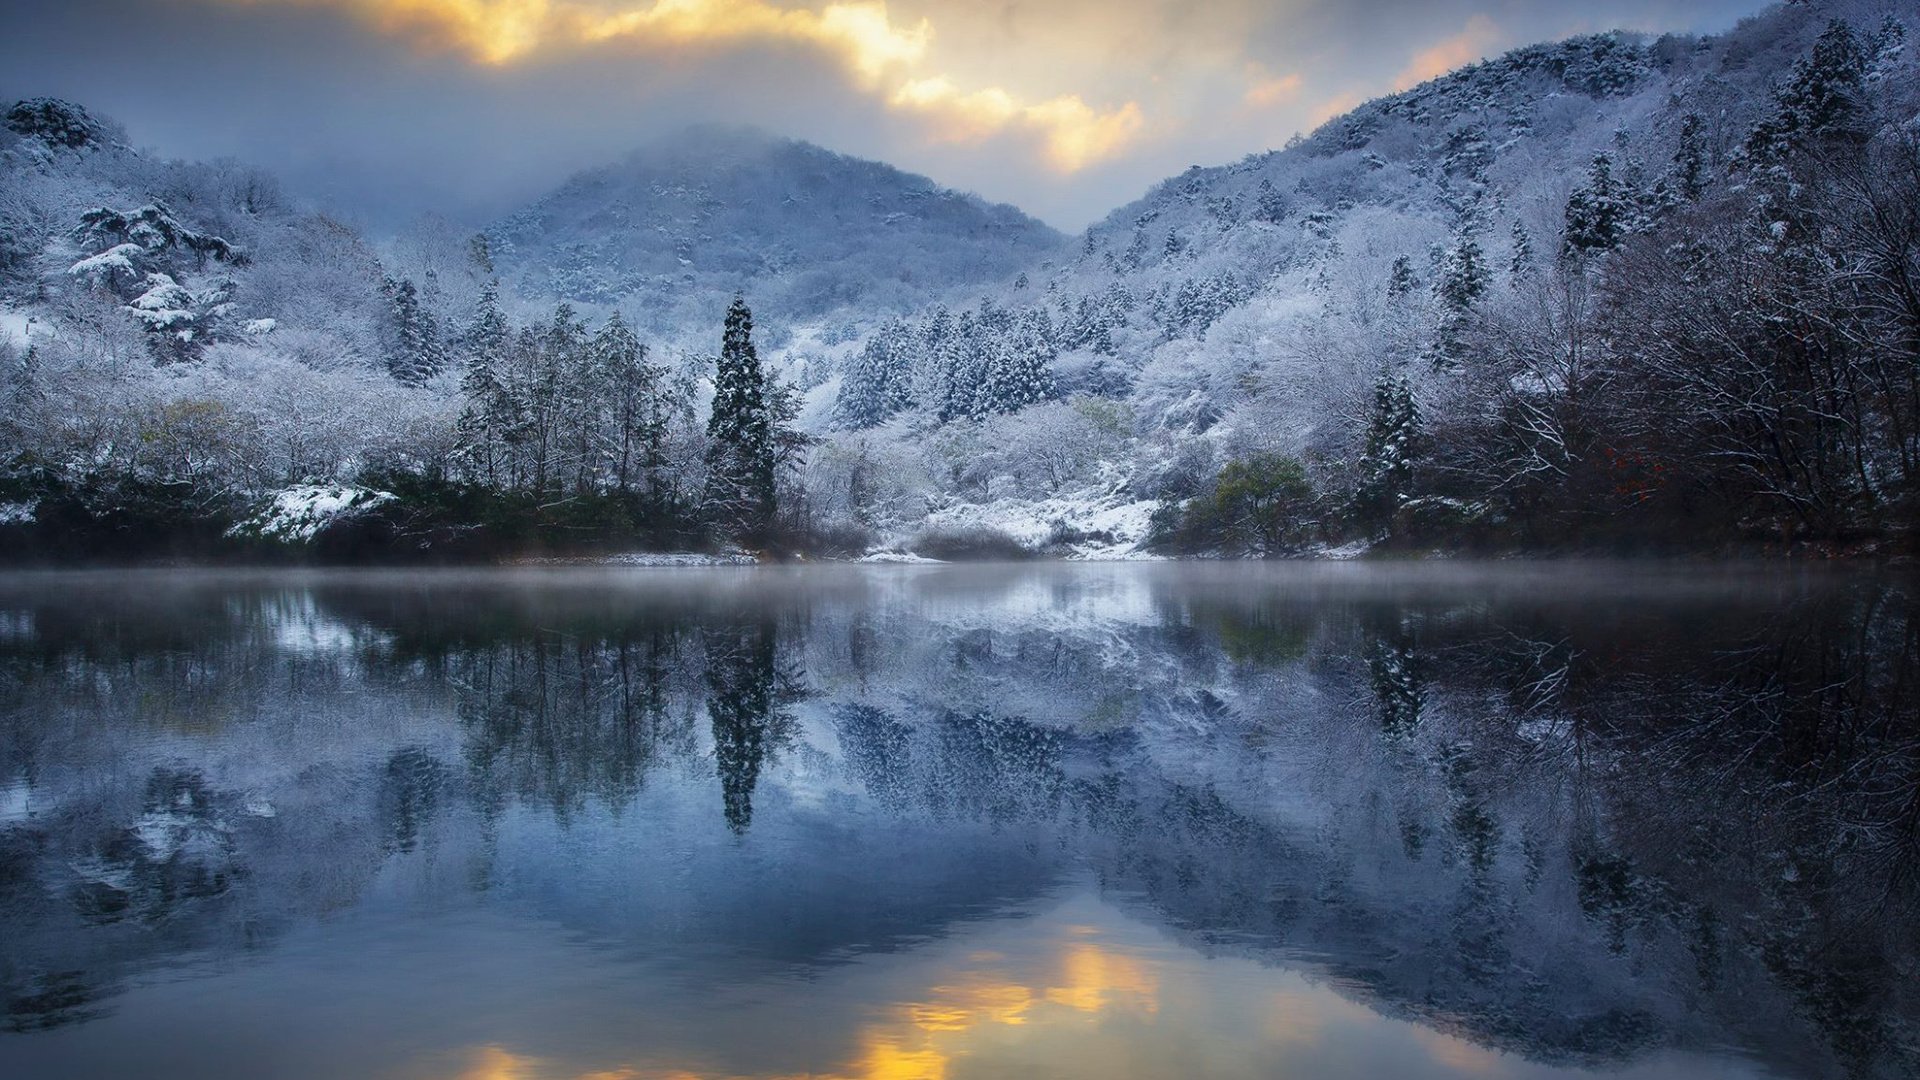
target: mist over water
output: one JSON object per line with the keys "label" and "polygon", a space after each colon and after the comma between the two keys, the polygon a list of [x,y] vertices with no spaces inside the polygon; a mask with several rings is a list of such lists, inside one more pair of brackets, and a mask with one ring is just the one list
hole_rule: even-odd
{"label": "mist over water", "polygon": [[11,1076],[541,1077],[790,1076],[1899,1076],[1920,1068],[1913,929],[1920,911],[1920,639],[1913,579],[1883,573],[1521,564],[1489,566],[1162,564],[445,572],[24,574],[0,576],[0,1073]]}

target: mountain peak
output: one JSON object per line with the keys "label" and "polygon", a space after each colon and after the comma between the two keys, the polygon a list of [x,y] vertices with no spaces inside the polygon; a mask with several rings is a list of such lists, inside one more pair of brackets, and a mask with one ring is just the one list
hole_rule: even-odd
{"label": "mountain peak", "polygon": [[1061,247],[1060,234],[1016,209],[942,187],[924,176],[749,127],[705,123],[665,135],[612,164],[582,172],[488,231],[502,273],[522,295],[631,310],[637,322],[663,330],[705,322],[714,298],[745,292],[764,315],[785,321],[814,321],[844,310],[875,316],[909,309],[928,296],[1006,280]]}

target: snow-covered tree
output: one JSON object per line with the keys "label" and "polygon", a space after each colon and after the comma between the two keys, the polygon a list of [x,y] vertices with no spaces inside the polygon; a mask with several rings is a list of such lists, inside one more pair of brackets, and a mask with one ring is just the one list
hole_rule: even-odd
{"label": "snow-covered tree", "polygon": [[1050,369],[1054,358],[1053,348],[1038,316],[1028,313],[1020,317],[1012,331],[992,342],[986,350],[985,370],[977,391],[976,414],[1011,413],[1052,397],[1054,390],[1054,380]]}
{"label": "snow-covered tree", "polygon": [[424,384],[445,367],[446,357],[436,319],[422,303],[416,286],[409,278],[397,281],[388,278],[384,286],[389,305],[387,331],[386,365],[389,372],[397,381],[411,385]]}
{"label": "snow-covered tree", "polygon": [[1390,297],[1401,298],[1410,295],[1418,288],[1419,282],[1410,258],[1404,254],[1396,257],[1392,265],[1387,284],[1387,292]]}
{"label": "snow-covered tree", "polygon": [[714,382],[714,396],[708,425],[707,478],[702,503],[709,520],[726,535],[746,543],[765,542],[776,519],[776,449],[768,381],[752,339],[752,314],[742,298],[736,297],[727,313]]}
{"label": "snow-covered tree", "polygon": [[1864,89],[1870,60],[1852,29],[1844,20],[1832,20],[1816,42],[1809,56],[1797,63],[1790,77],[1773,91],[1774,113],[1755,127],[1747,140],[1747,152],[1762,162],[1776,161],[1800,146],[1830,138],[1858,139],[1866,136],[1868,105]]}
{"label": "snow-covered tree", "polygon": [[913,337],[903,319],[894,318],[884,324],[850,360],[835,403],[835,422],[845,429],[860,429],[878,425],[912,403]]}
{"label": "snow-covered tree", "polygon": [[1419,412],[1411,384],[1404,374],[1390,371],[1382,374],[1375,384],[1362,456],[1359,462],[1360,481],[1354,499],[1356,517],[1371,528],[1380,529],[1391,523],[1394,514],[1412,492],[1417,444],[1420,429]]}
{"label": "snow-covered tree", "polygon": [[1563,251],[1567,256],[1576,257],[1610,251],[1617,247],[1625,234],[1629,210],[1623,187],[1613,177],[1613,159],[1608,153],[1600,152],[1590,162],[1586,183],[1572,192],[1566,205]]}
{"label": "snow-covered tree", "polygon": [[591,382],[600,392],[592,405],[604,413],[601,452],[606,459],[598,473],[604,473],[611,489],[620,493],[643,493],[656,498],[663,486],[657,473],[666,466],[665,447],[672,407],[666,382],[667,370],[649,362],[648,349],[617,312],[612,315],[590,345]]}
{"label": "snow-covered tree", "polygon": [[1515,219],[1511,225],[1508,270],[1510,278],[1517,283],[1532,272],[1534,261],[1534,249],[1531,234],[1522,221]]}

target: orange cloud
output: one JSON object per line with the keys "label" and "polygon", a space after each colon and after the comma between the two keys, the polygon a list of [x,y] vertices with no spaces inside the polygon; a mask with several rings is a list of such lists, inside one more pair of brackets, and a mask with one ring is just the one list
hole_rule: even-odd
{"label": "orange cloud", "polygon": [[1037,138],[1049,166],[1069,174],[1114,156],[1136,141],[1146,124],[1136,102],[1105,110],[1088,105],[1078,94],[1031,100],[1000,86],[964,87],[947,74],[926,71],[934,27],[924,18],[910,25],[895,23],[884,0],[839,0],[816,7],[785,7],[763,0],[623,0],[616,4],[574,0],[224,0],[233,4],[325,7],[341,11],[379,32],[430,49],[457,52],[485,65],[506,66],[547,50],[625,42],[667,48],[734,47],[773,43],[813,48],[835,60],[857,87],[880,97],[889,107],[927,117],[940,141],[974,141],[1006,132]]}
{"label": "orange cloud", "polygon": [[1294,101],[1299,97],[1304,85],[1303,76],[1297,72],[1274,76],[1259,64],[1249,63],[1246,68],[1250,84],[1242,97],[1244,104],[1253,108],[1270,108],[1277,105]]}
{"label": "orange cloud", "polygon": [[1502,32],[1486,15],[1473,15],[1460,33],[1447,38],[1416,54],[1405,68],[1396,75],[1393,84],[1393,91],[1404,91],[1484,57],[1501,40]]}

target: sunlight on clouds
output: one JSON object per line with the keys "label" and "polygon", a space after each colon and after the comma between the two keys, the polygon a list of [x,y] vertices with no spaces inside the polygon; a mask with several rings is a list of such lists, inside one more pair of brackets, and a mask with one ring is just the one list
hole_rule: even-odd
{"label": "sunlight on clouds", "polygon": [[1304,87],[1304,77],[1298,71],[1275,76],[1263,66],[1256,63],[1248,63],[1246,69],[1249,85],[1243,97],[1243,104],[1253,108],[1271,108],[1278,105],[1292,103],[1298,99]]}
{"label": "sunlight on clouds", "polygon": [[1407,90],[1480,59],[1493,49],[1502,36],[1498,27],[1486,15],[1473,15],[1460,33],[1447,38],[1416,54],[1405,68],[1396,75],[1392,87],[1395,92]]}
{"label": "sunlight on clouds", "polygon": [[933,124],[933,137],[944,142],[975,142],[1010,129],[1026,129],[1042,138],[1047,163],[1061,172],[1073,172],[1118,153],[1141,133],[1145,120],[1138,106],[1131,102],[1116,111],[1101,114],[1075,94],[1027,105],[997,87],[968,92],[944,77],[907,80],[888,99],[892,106],[926,115]]}
{"label": "sunlight on clouds", "polygon": [[1074,93],[1036,101],[999,86],[965,87],[946,74],[924,72],[934,28],[926,18],[908,26],[895,23],[884,0],[850,0],[817,7],[784,7],[761,0],[656,0],[649,4],[597,4],[582,0],[226,0],[233,4],[319,6],[342,10],[384,34],[405,39],[425,48],[456,51],[491,67],[509,65],[550,49],[622,43],[684,48],[786,43],[816,48],[834,59],[861,89],[878,95],[889,107],[925,118],[938,142],[975,142],[1007,133],[1037,139],[1047,165],[1069,174],[1119,154],[1139,137],[1146,124],[1137,102],[1102,111]]}

